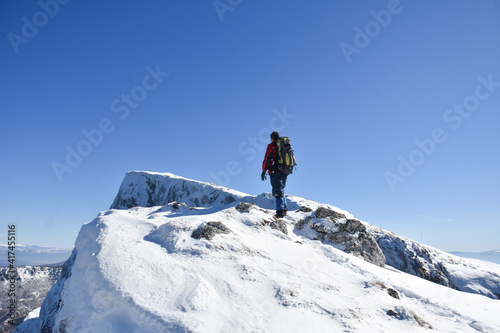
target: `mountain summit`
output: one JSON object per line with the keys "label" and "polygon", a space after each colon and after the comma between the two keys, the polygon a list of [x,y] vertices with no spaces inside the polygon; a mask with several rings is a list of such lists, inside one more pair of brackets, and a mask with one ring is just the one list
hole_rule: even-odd
{"label": "mountain summit", "polygon": [[269,193],[253,196],[230,189],[169,174],[134,171],[127,174],[110,209],[82,227],[71,256],[65,263],[60,277],[47,296],[37,316],[33,315],[18,328],[18,332],[382,332],[394,331],[417,332],[433,329],[443,332],[500,332],[500,266],[492,263],[471,262],[393,234],[356,218],[352,214],[332,206],[288,195],[288,217],[278,220],[273,217],[274,198]]}

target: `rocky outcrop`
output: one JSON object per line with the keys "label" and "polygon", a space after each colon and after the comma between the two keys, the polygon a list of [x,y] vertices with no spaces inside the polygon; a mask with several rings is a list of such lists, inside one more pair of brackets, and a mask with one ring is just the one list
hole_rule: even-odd
{"label": "rocky outcrop", "polygon": [[237,210],[242,213],[249,213],[252,209],[256,208],[256,205],[251,203],[241,202],[242,203],[238,203],[238,205],[234,208]]}
{"label": "rocky outcrop", "polygon": [[208,222],[195,230],[194,230],[192,234],[192,237],[196,239],[204,238],[208,240],[212,240],[216,234],[226,234],[231,233],[231,230],[227,227],[221,222]]}
{"label": "rocky outcrop", "polygon": [[329,242],[339,246],[344,252],[358,256],[369,262],[382,267],[384,266],[386,259],[375,238],[370,234],[365,226],[361,221],[354,219],[347,219],[345,215],[335,211],[326,207],[319,207],[314,213],[307,217],[296,225],[297,229],[309,228],[317,232],[317,239],[323,242]]}
{"label": "rocky outcrop", "polygon": [[204,207],[216,204],[222,204],[227,205],[246,196],[245,194],[240,192],[212,184],[191,180],[166,173],[165,174],[144,172],[132,171],[127,173],[113,202],[110,209],[126,209],[138,206],[144,207],[163,206],[173,202],[183,202],[190,206],[197,207]]}
{"label": "rocky outcrop", "polygon": [[53,285],[57,280],[61,272],[61,266],[21,266],[15,268],[15,273],[11,272],[9,275],[9,267],[0,267],[0,299],[6,303],[0,310],[0,314],[1,322],[0,331],[8,333],[13,331],[14,327],[7,322],[11,319],[8,313],[7,303],[11,297],[8,296],[11,283],[11,277],[14,277],[15,289],[14,289],[16,303],[14,317],[17,322],[21,321],[29,313],[33,310],[40,307],[45,297]]}
{"label": "rocky outcrop", "polygon": [[379,245],[386,257],[387,264],[399,270],[425,279],[446,286],[455,288],[448,278],[449,274],[443,262],[437,260],[437,257],[433,256],[429,249],[423,246],[419,246],[413,241],[408,242],[400,238],[394,237],[387,234],[379,234],[376,236]]}
{"label": "rocky outcrop", "polygon": [[288,231],[287,228],[286,223],[278,220],[274,220],[270,222],[269,225],[272,229],[279,231],[286,235],[288,235]]}
{"label": "rocky outcrop", "polygon": [[345,214],[340,213],[332,209],[322,206],[321,206],[314,212],[314,216],[319,219],[324,218],[342,219],[346,218]]}
{"label": "rocky outcrop", "polygon": [[[391,232],[384,230],[374,226],[369,226],[370,232],[376,240],[386,258],[386,264],[399,270],[442,285],[458,290],[480,294],[496,300],[500,294],[500,274],[494,272],[494,270],[481,270],[471,262],[415,241],[396,235]],[[465,276],[463,272],[468,272]]]}

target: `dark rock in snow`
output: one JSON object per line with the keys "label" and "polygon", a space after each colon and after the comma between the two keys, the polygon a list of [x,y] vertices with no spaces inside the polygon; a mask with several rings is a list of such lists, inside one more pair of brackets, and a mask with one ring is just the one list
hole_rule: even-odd
{"label": "dark rock in snow", "polygon": [[420,243],[397,235],[393,233],[374,226],[369,226],[370,232],[377,242],[386,257],[386,264],[401,271],[411,274],[429,281],[449,287],[453,289],[480,294],[495,299],[500,291],[500,275],[491,269],[480,273],[480,278],[471,279],[468,277],[455,274],[457,267],[462,267],[467,270],[476,269],[473,263],[467,261],[426,245]]}
{"label": "dark rock in snow", "polygon": [[181,205],[182,206],[188,206],[184,203],[176,202],[173,202],[172,205],[173,209],[179,209]]}
{"label": "dark rock in snow", "polygon": [[307,226],[316,231],[318,235],[317,239],[330,242],[341,246],[344,252],[358,256],[373,264],[383,267],[386,259],[376,240],[367,230],[363,223],[354,219],[345,219],[345,215],[324,207],[320,207],[310,216],[296,224],[296,228],[300,230]]}
{"label": "dark rock in snow", "polygon": [[222,222],[208,222],[195,230],[194,230],[191,236],[196,239],[199,239],[204,238],[208,240],[212,240],[215,235],[220,234],[227,234],[231,232],[231,230],[225,226]]}
{"label": "dark rock in snow", "polygon": [[301,220],[295,224],[295,228],[299,230],[301,230],[305,228],[309,223],[311,219],[311,217],[304,218],[306,219]]}
{"label": "dark rock in snow", "polygon": [[353,254],[361,257],[367,261],[372,263],[378,266],[383,267],[385,264],[386,259],[383,253],[374,237],[367,231],[365,226],[358,220],[349,219],[344,223],[338,223],[338,231],[327,234],[327,240],[335,244],[342,244],[345,246],[344,251],[347,253]]}
{"label": "dark rock in snow", "polygon": [[312,209],[311,208],[306,206],[302,206],[301,208],[296,211],[299,212],[306,212],[304,213],[312,212]]}
{"label": "dark rock in snow", "polygon": [[401,314],[391,309],[392,310],[388,310],[386,314],[390,316],[396,317],[400,317],[401,315]]}
{"label": "dark rock in snow", "polygon": [[387,291],[390,296],[396,299],[400,299],[399,295],[397,291],[391,288],[388,288]]}
{"label": "dark rock in snow", "polygon": [[314,214],[316,218],[321,218],[332,217],[336,219],[345,218],[345,215],[337,212],[333,210],[322,206],[323,207],[319,207]]}
{"label": "dark rock in snow", "polygon": [[448,271],[442,261],[436,260],[439,256],[432,255],[427,247],[423,246],[418,246],[415,242],[407,241],[398,237],[392,237],[387,234],[375,234],[379,245],[386,257],[387,264],[402,271],[425,279],[449,287],[455,288],[450,280]]}
{"label": "dark rock in snow", "polygon": [[243,213],[243,212],[248,213],[250,212],[252,208],[256,207],[256,205],[251,203],[242,202],[238,204],[235,209]]}
{"label": "dark rock in snow", "polygon": [[271,228],[282,232],[283,234],[288,235],[288,231],[286,225],[286,223],[279,221],[273,221],[269,223],[269,224]]}

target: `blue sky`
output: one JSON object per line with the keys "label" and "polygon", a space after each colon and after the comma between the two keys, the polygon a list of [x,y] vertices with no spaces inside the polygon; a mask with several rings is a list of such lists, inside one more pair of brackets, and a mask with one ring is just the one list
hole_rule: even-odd
{"label": "blue sky", "polygon": [[4,228],[0,233],[4,244],[8,224],[16,223],[18,243],[71,248],[81,226],[109,207],[127,170],[169,172],[193,179],[214,182],[251,194],[270,191],[270,184],[260,181],[260,168],[269,129],[279,129],[281,134],[291,137],[299,166],[288,181],[287,193],[342,207],[365,221],[444,250],[480,251],[500,248],[500,176],[499,132],[500,110],[500,0],[462,1],[253,1],[71,1],[42,0],[38,2],[3,2],[0,6],[0,78],[0,133],[1,139],[0,198]]}

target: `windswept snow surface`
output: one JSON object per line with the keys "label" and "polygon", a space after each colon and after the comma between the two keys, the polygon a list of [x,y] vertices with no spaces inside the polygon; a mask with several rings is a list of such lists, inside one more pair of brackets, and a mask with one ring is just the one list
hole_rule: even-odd
{"label": "windswept snow surface", "polygon": [[[112,209],[102,213],[93,221],[83,226],[76,241],[74,254],[68,261],[61,277],[43,304],[39,319],[34,313],[16,332],[40,332],[44,325],[56,332],[343,332],[423,332],[432,329],[441,332],[500,332],[500,301],[474,294],[457,291],[396,270],[388,266],[382,268],[316,240],[304,233],[296,233],[295,225],[312,213],[296,211],[302,206],[318,209],[319,203],[289,196],[289,215],[284,221],[287,234],[271,228],[273,199],[269,193],[257,197],[235,196],[235,201],[228,204],[218,203],[201,207],[173,204],[149,207],[135,207],[124,210]],[[217,235],[211,240],[191,238],[193,231],[209,222],[221,222],[232,232]],[[235,207],[242,201],[253,203],[246,211]]]}

